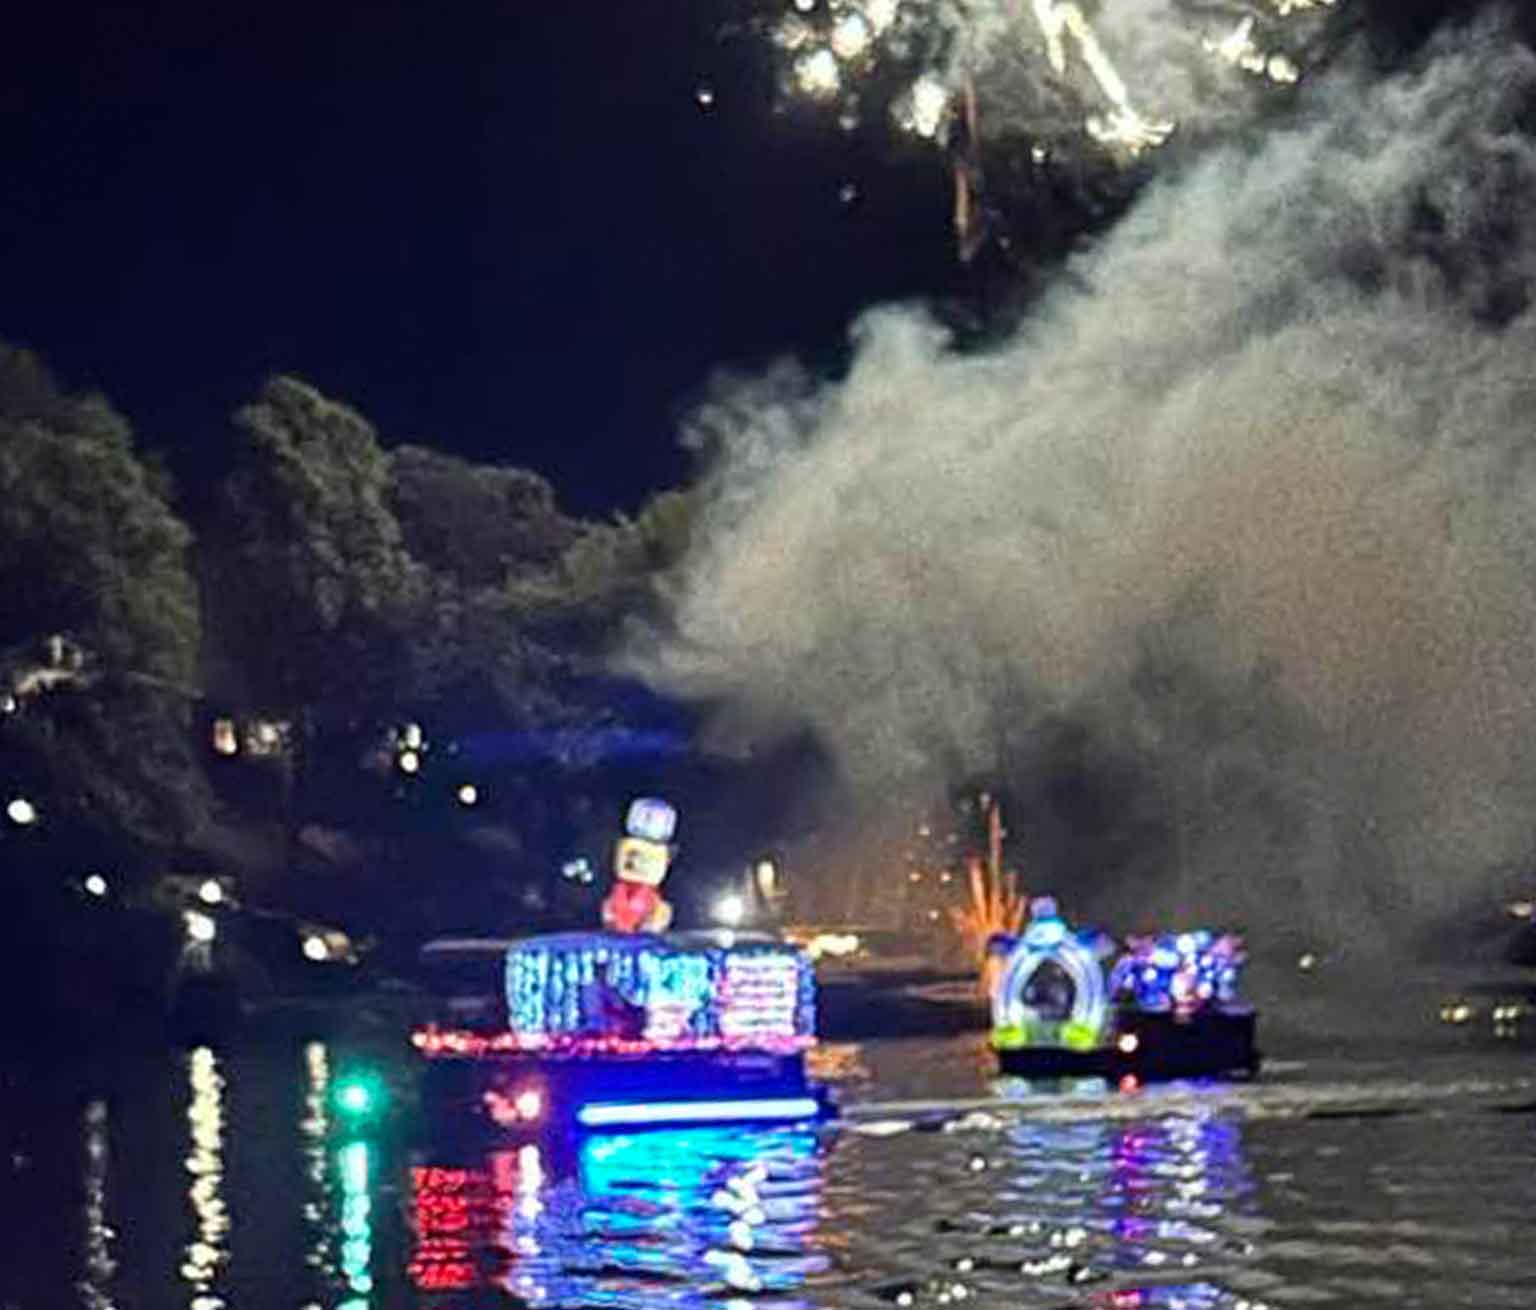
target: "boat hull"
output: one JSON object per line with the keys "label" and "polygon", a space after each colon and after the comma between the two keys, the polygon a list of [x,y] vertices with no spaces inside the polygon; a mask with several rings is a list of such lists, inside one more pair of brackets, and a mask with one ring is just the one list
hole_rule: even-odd
{"label": "boat hull", "polygon": [[1263,1059],[1257,1045],[1255,1012],[1247,1010],[1210,1011],[1183,1020],[1167,1013],[1130,1012],[1119,1017],[1111,1043],[1086,1051],[1036,1045],[996,1051],[1002,1073],[1030,1078],[1103,1077],[1117,1082],[1129,1077],[1141,1082],[1204,1077],[1246,1078],[1257,1075]]}
{"label": "boat hull", "polygon": [[516,1052],[430,1060],[421,1082],[424,1110],[436,1123],[529,1136],[555,1131],[676,1125],[688,1123],[799,1122],[827,1117],[835,1110],[824,1089],[807,1079],[803,1054],[739,1052],[655,1054],[626,1057],[565,1057]]}

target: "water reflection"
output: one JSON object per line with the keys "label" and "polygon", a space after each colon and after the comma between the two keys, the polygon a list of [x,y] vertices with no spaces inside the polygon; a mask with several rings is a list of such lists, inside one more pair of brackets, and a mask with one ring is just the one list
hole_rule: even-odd
{"label": "water reflection", "polygon": [[805,1303],[783,1297],[829,1267],[816,1232],[823,1152],[817,1135],[809,1131],[691,1128],[590,1136],[553,1153],[532,1144],[489,1152],[467,1163],[420,1163],[410,1170],[415,1240],[409,1271],[413,1283],[425,1293],[495,1286],[531,1304],[629,1307],[718,1305],[720,1296],[770,1293],[779,1307]]}
{"label": "water reflection", "polygon": [[1076,1088],[1014,1106],[926,1120],[879,1121],[847,1134],[837,1150],[827,1196],[830,1224],[851,1235],[843,1264],[880,1272],[860,1288],[894,1305],[918,1307],[959,1302],[1026,1307],[1092,1307],[1096,1310],[1259,1307],[1248,1261],[1259,1196],[1243,1151],[1242,1126],[1212,1105],[1159,1114],[1151,1105],[1145,1118],[1122,1117],[1132,1106],[1122,1097]]}
{"label": "water reflection", "polygon": [[[92,1309],[287,1305],[298,1310],[476,1310],[496,1306],[789,1310],[794,1307],[1016,1307],[1020,1310],[1244,1310],[1311,1304],[1356,1307],[1528,1307],[1536,1265],[1529,1246],[1531,1088],[1523,1070],[1456,1066],[1408,1097],[1399,1082],[1372,1084],[1401,1114],[1342,1117],[1340,1089],[1296,1080],[1232,1092],[1173,1087],[1130,1096],[1066,1086],[1008,1101],[911,1101],[819,1131],[683,1128],[459,1151],[444,1145],[400,1159],[421,1128],[402,1097],[394,1114],[347,1115],[335,1099],[357,1054],[344,1044],[297,1043],[278,1052],[164,1053],[99,1074],[0,1079],[0,1116],[10,1188],[0,1187],[0,1305],[46,1310],[73,1300]],[[928,1087],[891,1080],[848,1101],[870,1105],[879,1090]],[[1350,1083],[1351,1105],[1372,1089]],[[915,1050],[925,1072],[938,1055]]]}
{"label": "water reflection", "polygon": [[89,1310],[112,1310],[114,1305],[110,1285],[117,1267],[111,1252],[111,1243],[115,1234],[106,1221],[106,1186],[109,1163],[109,1116],[107,1102],[93,1099],[87,1106],[83,1116],[84,1145],[83,1194],[83,1271],[79,1286],[82,1300]]}
{"label": "water reflection", "polygon": [[190,1310],[221,1310],[226,1301],[214,1291],[221,1267],[228,1261],[229,1216],[223,1196],[223,1081],[214,1052],[206,1047],[198,1047],[186,1059],[191,1096],[186,1115],[190,1131],[190,1150],[184,1166],[193,1179],[188,1194],[196,1225],[193,1240],[187,1244],[180,1272],[192,1290]]}
{"label": "water reflection", "polygon": [[[1007,1133],[1008,1156],[998,1196],[1008,1220],[1004,1258],[1016,1256],[1018,1272],[1047,1292],[1104,1283],[1114,1284],[1094,1305],[1196,1307],[1223,1305],[1224,1291],[1205,1276],[1224,1265],[1234,1249],[1230,1211],[1248,1205],[1253,1190],[1241,1149],[1240,1126],[1213,1115],[1199,1114],[1125,1123],[1022,1120]],[[998,1252],[988,1249],[988,1264],[996,1265]]]}
{"label": "water reflection", "polygon": [[[336,1155],[340,1188],[341,1273],[347,1289],[352,1293],[365,1295],[373,1290],[372,1260],[372,1198],[370,1192],[372,1168],[369,1142],[351,1141],[340,1147]],[[362,1310],[367,1302],[355,1297],[344,1303],[345,1310]]]}
{"label": "water reflection", "polygon": [[305,1078],[302,1114],[298,1124],[304,1163],[305,1191],[301,1211],[303,1221],[310,1234],[310,1245],[305,1258],[309,1266],[327,1276],[334,1274],[331,1230],[327,1214],[329,1183],[330,1123],[328,1111],[331,1078],[328,1051],[325,1043],[313,1041],[306,1044],[303,1051]]}

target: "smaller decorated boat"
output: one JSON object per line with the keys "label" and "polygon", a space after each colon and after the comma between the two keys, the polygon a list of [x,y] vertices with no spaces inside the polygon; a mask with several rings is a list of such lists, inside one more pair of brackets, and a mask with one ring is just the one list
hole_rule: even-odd
{"label": "smaller decorated boat", "polygon": [[1178,1078],[1254,1076],[1262,1063],[1256,1042],[1256,1013],[1238,994],[1240,974],[1246,958],[1241,937],[1202,929],[1131,938],[1119,943],[1099,932],[1072,929],[1047,897],[1032,904],[1030,921],[1020,937],[995,939],[997,964],[992,995],[992,1044],[1003,1072],[1031,1078],[1102,1076],[1119,1083]]}

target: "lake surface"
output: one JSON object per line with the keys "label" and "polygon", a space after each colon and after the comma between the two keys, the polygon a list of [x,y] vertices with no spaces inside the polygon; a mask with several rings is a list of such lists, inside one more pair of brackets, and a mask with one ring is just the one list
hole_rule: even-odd
{"label": "lake surface", "polygon": [[[1536,1303],[1536,1059],[1526,1050],[1386,1052],[1363,1063],[1325,1054],[1280,1061],[1255,1085],[1114,1092],[1088,1086],[1042,1091],[992,1082],[979,1038],[826,1046],[817,1058],[853,1110],[841,1126],[815,1131],[688,1130],[590,1137],[576,1149],[451,1150],[424,1143],[415,1125],[409,1064],[360,1044],[296,1041],[237,1051],[145,1051],[93,1069],[11,1064],[0,1086],[0,1308],[47,1310],[68,1306],[376,1310],[380,1307],[831,1307],[930,1306],[1244,1308],[1267,1306],[1528,1307]],[[376,1114],[348,1123],[333,1104],[337,1080],[363,1068],[384,1071]]]}

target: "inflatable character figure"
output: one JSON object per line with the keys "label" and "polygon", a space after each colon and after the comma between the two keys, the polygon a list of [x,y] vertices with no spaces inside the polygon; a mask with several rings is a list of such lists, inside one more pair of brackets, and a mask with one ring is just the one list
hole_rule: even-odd
{"label": "inflatable character figure", "polygon": [[672,907],[657,890],[667,874],[674,851],[669,843],[676,826],[676,811],[665,801],[647,798],[633,801],[626,816],[626,832],[616,845],[614,863],[616,882],[602,906],[603,925],[607,930],[626,933],[657,933],[665,931],[672,921]]}

